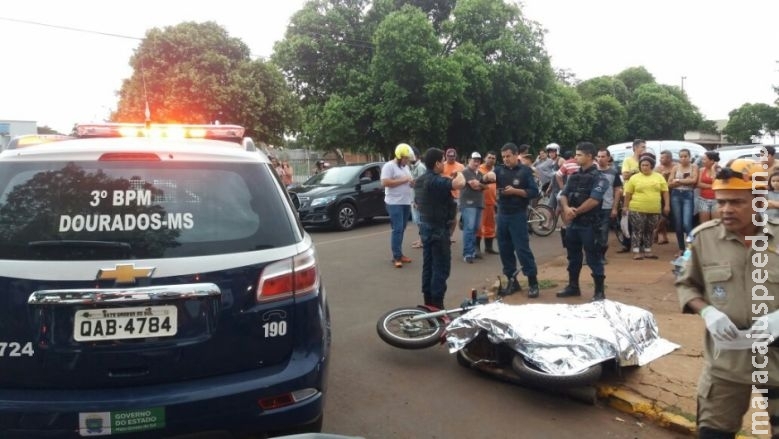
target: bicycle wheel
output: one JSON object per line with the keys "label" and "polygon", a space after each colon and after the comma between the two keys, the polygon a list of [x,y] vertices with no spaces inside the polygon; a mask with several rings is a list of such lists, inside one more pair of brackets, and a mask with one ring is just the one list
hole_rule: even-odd
{"label": "bicycle wheel", "polygon": [[556,225],[556,218],[552,209],[548,206],[540,204],[533,208],[528,210],[529,214],[528,223],[529,221],[530,230],[535,234],[541,236],[548,236],[555,231]]}
{"label": "bicycle wheel", "polygon": [[426,314],[430,311],[418,308],[399,308],[386,313],[377,321],[377,332],[381,339],[392,346],[404,349],[420,349],[430,347],[440,342],[445,327],[437,318],[431,318],[412,321],[412,317]]}

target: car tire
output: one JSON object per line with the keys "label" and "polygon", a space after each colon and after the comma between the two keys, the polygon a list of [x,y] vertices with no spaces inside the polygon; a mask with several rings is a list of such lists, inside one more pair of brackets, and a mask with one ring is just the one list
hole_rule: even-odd
{"label": "car tire", "polygon": [[357,211],[355,205],[349,202],[345,202],[337,206],[333,220],[333,226],[340,231],[345,231],[353,229],[357,222]]}

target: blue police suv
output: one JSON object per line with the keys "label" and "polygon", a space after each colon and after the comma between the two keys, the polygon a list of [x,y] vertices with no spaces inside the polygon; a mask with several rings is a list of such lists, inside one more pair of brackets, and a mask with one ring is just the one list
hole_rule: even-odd
{"label": "blue police suv", "polygon": [[313,241],[301,226],[289,196],[265,155],[256,150],[239,125],[92,124],[75,126],[73,136],[36,145],[26,141],[0,153],[0,437],[82,437],[87,436],[156,437],[220,430],[249,434],[308,432],[321,430],[330,340],[329,312]]}

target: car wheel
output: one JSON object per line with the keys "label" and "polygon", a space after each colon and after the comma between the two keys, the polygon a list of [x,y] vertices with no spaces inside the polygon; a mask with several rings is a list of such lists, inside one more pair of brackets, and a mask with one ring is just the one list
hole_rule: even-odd
{"label": "car wheel", "polygon": [[355,227],[357,219],[357,212],[354,205],[350,203],[343,203],[337,207],[333,221],[334,221],[334,226],[339,230],[344,231],[353,229]]}

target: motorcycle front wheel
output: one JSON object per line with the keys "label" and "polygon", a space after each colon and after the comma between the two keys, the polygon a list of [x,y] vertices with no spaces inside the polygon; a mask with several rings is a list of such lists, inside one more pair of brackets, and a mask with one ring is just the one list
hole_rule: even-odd
{"label": "motorcycle front wheel", "polygon": [[556,216],[551,208],[546,205],[540,204],[528,212],[528,220],[531,231],[535,234],[543,237],[548,236],[554,232],[556,228]]}
{"label": "motorcycle front wheel", "polygon": [[404,349],[421,349],[433,346],[439,343],[445,328],[442,322],[435,318],[426,318],[411,321],[412,317],[428,314],[428,310],[417,308],[401,308],[387,312],[378,320],[376,330],[381,339],[392,346]]}

